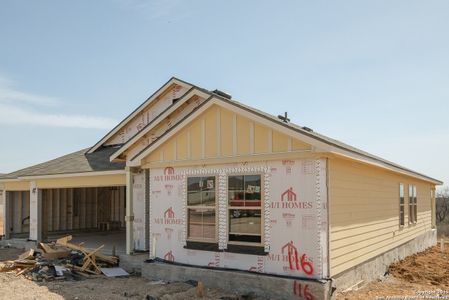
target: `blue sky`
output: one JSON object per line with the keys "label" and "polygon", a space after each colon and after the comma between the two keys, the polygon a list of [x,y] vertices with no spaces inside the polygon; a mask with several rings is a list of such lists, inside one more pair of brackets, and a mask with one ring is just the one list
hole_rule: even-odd
{"label": "blue sky", "polygon": [[294,122],[449,183],[449,1],[162,1],[115,0],[105,1],[3,1],[0,5],[0,149],[0,172],[8,172],[90,146],[173,75],[209,89],[219,88],[232,94],[235,99],[273,114],[287,111]]}

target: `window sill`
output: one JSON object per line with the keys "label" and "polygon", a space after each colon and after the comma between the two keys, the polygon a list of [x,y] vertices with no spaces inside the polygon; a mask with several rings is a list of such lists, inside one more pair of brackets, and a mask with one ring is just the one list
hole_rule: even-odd
{"label": "window sill", "polygon": [[187,241],[186,244],[187,245],[183,247],[186,249],[195,250],[208,251],[219,252],[218,243],[212,242],[201,242]]}
{"label": "window sill", "polygon": [[247,254],[254,255],[259,255],[261,256],[268,255],[268,252],[265,252],[264,247],[262,246],[239,245],[233,244],[228,244],[227,249],[223,250],[226,252],[233,253]]}

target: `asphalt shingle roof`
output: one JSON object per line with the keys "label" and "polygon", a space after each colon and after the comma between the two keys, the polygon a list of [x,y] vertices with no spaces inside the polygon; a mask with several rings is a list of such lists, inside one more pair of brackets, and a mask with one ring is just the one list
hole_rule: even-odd
{"label": "asphalt shingle roof", "polygon": [[105,147],[97,150],[96,152],[88,154],[87,152],[90,148],[83,149],[73,153],[62,156],[52,160],[29,167],[7,174],[0,176],[0,179],[15,179],[19,177],[30,176],[52,175],[57,174],[83,173],[88,172],[103,171],[122,170],[126,167],[124,162],[110,162],[109,157],[118,149],[115,147]]}

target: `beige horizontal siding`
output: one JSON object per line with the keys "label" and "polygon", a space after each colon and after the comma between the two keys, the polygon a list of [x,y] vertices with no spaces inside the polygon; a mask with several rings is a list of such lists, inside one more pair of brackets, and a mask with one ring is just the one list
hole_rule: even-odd
{"label": "beige horizontal siding", "polygon": [[[433,186],[429,183],[374,167],[338,158],[331,158],[329,165],[330,245],[330,256],[331,276],[335,275],[402,244],[431,229],[431,209],[430,190]],[[408,225],[408,184],[413,184],[417,186],[418,206],[418,223]],[[405,223],[403,227],[399,226],[399,183],[403,183],[405,187]]]}

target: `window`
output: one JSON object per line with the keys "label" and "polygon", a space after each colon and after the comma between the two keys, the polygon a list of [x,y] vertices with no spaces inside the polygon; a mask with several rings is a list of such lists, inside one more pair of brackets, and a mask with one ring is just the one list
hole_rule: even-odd
{"label": "window", "polygon": [[417,195],[416,186],[414,185],[409,185],[409,224],[418,222],[417,221]]}
{"label": "window", "polygon": [[399,224],[400,226],[404,226],[405,212],[404,193],[404,184],[400,183],[399,188]]}
{"label": "window", "polygon": [[261,197],[261,175],[240,175],[236,176],[228,176],[228,198],[229,220],[229,242],[246,243],[255,243],[260,244],[262,241],[262,220]]}
{"label": "window", "polygon": [[188,216],[187,214],[188,222],[188,239],[195,241],[206,241],[214,242],[216,239],[216,200],[215,202],[216,190],[215,177],[212,176],[208,177],[189,177],[187,180],[187,206]]}

